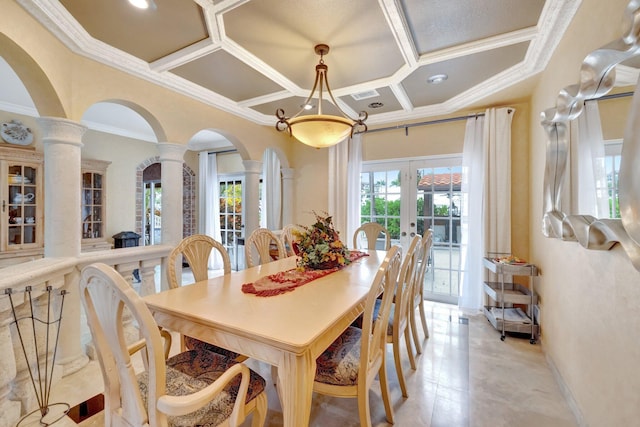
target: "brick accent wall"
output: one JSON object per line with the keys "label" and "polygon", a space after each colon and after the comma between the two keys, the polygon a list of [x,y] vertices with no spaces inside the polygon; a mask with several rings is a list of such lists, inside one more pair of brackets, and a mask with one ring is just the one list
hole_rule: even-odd
{"label": "brick accent wall", "polygon": [[[183,237],[190,236],[196,232],[196,218],[195,214],[196,200],[196,179],[194,171],[185,164],[183,164]],[[144,235],[143,228],[143,204],[144,190],[143,173],[146,168],[153,164],[161,162],[158,155],[147,159],[139,164],[136,171],[136,196],[135,207],[136,211],[135,222],[135,231],[142,236]]]}

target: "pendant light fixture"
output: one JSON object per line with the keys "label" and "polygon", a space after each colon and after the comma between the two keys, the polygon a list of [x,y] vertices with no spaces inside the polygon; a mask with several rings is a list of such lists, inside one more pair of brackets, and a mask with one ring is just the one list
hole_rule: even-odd
{"label": "pendant light fixture", "polygon": [[[310,94],[299,111],[293,117],[286,117],[283,109],[277,109],[276,114],[278,121],[275,126],[278,131],[286,131],[301,142],[314,148],[323,148],[332,146],[340,142],[348,136],[352,136],[355,130],[366,131],[368,126],[364,123],[369,115],[364,111],[360,112],[358,118],[354,120],[342,111],[331,92],[327,77],[328,66],[324,63],[323,56],[329,53],[329,46],[325,44],[315,45],[315,53],[321,56],[316,69],[315,81]],[[327,115],[322,113],[323,92],[325,88],[331,100],[342,116]],[[317,114],[301,115],[304,111],[308,110],[315,93],[318,88],[317,107]]]}
{"label": "pendant light fixture", "polygon": [[156,6],[154,0],[129,0],[129,3],[135,7],[141,9],[148,9],[155,10]]}

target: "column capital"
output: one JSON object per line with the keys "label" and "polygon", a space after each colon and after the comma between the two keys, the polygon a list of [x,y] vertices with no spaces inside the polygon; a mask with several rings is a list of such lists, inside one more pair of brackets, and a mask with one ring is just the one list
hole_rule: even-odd
{"label": "column capital", "polygon": [[263,163],[262,161],[252,160],[243,160],[243,164],[245,169],[245,173],[258,174],[262,174],[262,169]]}
{"label": "column capital", "polygon": [[51,144],[64,144],[75,145],[81,147],[83,146],[82,137],[86,131],[87,127],[78,122],[67,119],[52,117],[40,117],[35,119],[36,121],[42,129],[43,137],[42,141],[44,145]]}
{"label": "column capital", "polygon": [[157,144],[158,146],[158,151],[160,155],[160,161],[173,161],[183,163],[184,161],[184,154],[187,150],[187,145],[167,142],[161,142]]}

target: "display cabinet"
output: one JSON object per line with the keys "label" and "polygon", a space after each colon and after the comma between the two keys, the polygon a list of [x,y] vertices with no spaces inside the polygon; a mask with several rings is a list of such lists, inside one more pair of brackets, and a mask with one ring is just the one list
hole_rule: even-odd
{"label": "display cabinet", "polygon": [[10,263],[21,262],[17,257],[38,258],[43,255],[43,227],[44,223],[43,212],[44,207],[43,176],[43,154],[29,149],[0,146],[0,182],[1,186],[0,239],[0,267],[5,264],[2,260],[11,259]]}
{"label": "display cabinet", "polygon": [[112,246],[106,240],[106,171],[110,162],[88,159],[82,159],[81,200],[81,223],[82,251],[108,249]]}

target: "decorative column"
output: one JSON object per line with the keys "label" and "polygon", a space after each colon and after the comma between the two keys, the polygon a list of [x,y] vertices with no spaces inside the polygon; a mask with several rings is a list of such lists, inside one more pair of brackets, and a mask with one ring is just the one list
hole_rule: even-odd
{"label": "decorative column", "polygon": [[282,223],[283,227],[286,225],[293,223],[293,217],[292,213],[294,209],[293,206],[293,182],[294,174],[295,170],[291,168],[281,168],[282,180]]}
{"label": "decorative column", "polygon": [[243,196],[243,219],[245,231],[245,237],[248,237],[255,229],[259,228],[259,213],[258,209],[259,205],[259,181],[262,174],[262,162],[254,160],[244,160],[243,164],[245,168],[245,186]]}
{"label": "decorative column", "polygon": [[[187,149],[187,145],[164,142],[158,144],[159,155],[161,163],[162,208],[162,231],[161,240],[163,245],[168,245],[175,246],[183,239],[183,162],[184,154]],[[162,289],[168,289],[168,285],[166,277],[166,263],[163,262],[161,278],[162,282]]]}
{"label": "decorative column", "polygon": [[46,195],[45,200],[45,257],[77,257],[80,253],[81,241],[81,149],[83,145],[81,139],[87,128],[79,123],[70,120],[55,118],[39,118],[37,121],[43,133],[44,159],[45,166],[44,171]]}
{"label": "decorative column", "polygon": [[[44,186],[46,193],[44,208],[45,226],[44,257],[76,257],[80,255],[81,247],[81,150],[83,146],[81,139],[87,128],[77,122],[60,118],[45,117],[36,119],[42,131],[44,150]],[[81,345],[81,319],[79,289],[79,276],[77,272],[66,276],[64,287],[68,293],[65,303],[61,323],[63,330],[60,335],[57,353],[57,363],[63,367],[63,377],[84,367],[89,361]]]}

